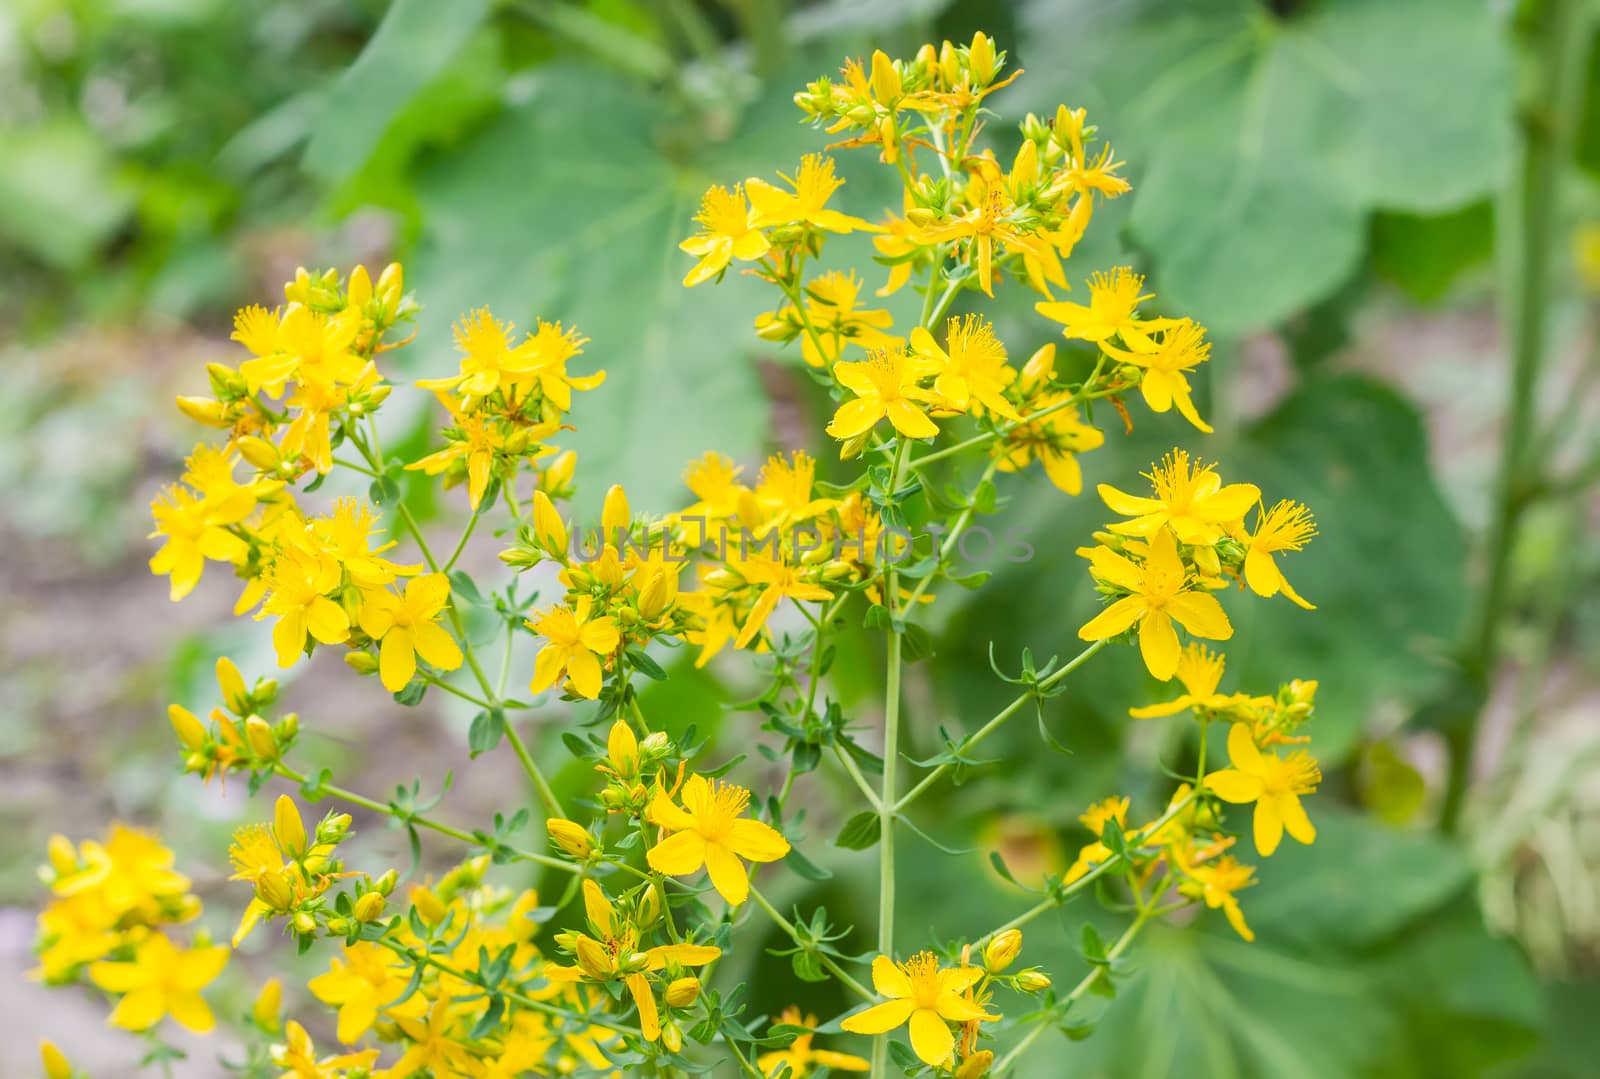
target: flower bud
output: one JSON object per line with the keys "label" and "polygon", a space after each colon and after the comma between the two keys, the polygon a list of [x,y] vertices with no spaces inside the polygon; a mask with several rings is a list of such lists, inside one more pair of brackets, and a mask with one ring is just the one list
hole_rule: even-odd
{"label": "flower bud", "polygon": [[639,929],[646,930],[652,927],[660,918],[662,909],[661,896],[656,886],[653,882],[643,890],[638,901],[635,920]]}
{"label": "flower bud", "polygon": [[870,78],[873,96],[882,104],[892,106],[901,98],[903,90],[902,79],[890,57],[881,50],[875,50],[871,59],[871,73]]}
{"label": "flower bud", "polygon": [[394,308],[400,301],[404,289],[403,269],[400,263],[389,263],[381,273],[376,288],[377,295],[387,308]]}
{"label": "flower bud", "polygon": [[51,836],[47,844],[47,855],[50,867],[58,877],[74,873],[78,867],[78,857],[75,847],[67,837],[58,833]]}
{"label": "flower bud", "polygon": [[178,409],[189,418],[208,426],[222,428],[231,426],[226,417],[226,408],[221,402],[211,398],[195,396],[180,396],[175,399]]}
{"label": "flower bud", "polygon": [[410,902],[424,921],[430,925],[437,925],[442,922],[447,912],[445,905],[432,890],[420,885],[412,888],[409,893]]}
{"label": "flower bud", "polygon": [[291,859],[298,859],[307,852],[307,835],[299,812],[292,799],[287,795],[280,795],[275,804],[273,834],[284,855]]}
{"label": "flower bud", "polygon": [[169,718],[181,744],[187,749],[196,750],[203,748],[207,735],[206,728],[196,716],[178,704],[171,704],[168,710]]}
{"label": "flower bud", "polygon": [[46,1079],[72,1079],[72,1068],[66,1057],[56,1045],[48,1040],[40,1042],[40,1055],[43,1068]]}
{"label": "flower bud", "polygon": [[276,978],[269,978],[262,986],[253,1004],[251,1016],[258,1028],[267,1033],[276,1033],[280,1027],[280,1013],[282,1001],[282,983]]}
{"label": "flower bud", "polygon": [[959,55],[954,45],[946,39],[942,44],[939,55],[940,78],[948,89],[958,85],[961,80],[961,68]]}
{"label": "flower bud", "polygon": [[1052,982],[1049,976],[1041,970],[1035,969],[1021,971],[1016,977],[1016,986],[1020,991],[1033,993],[1040,992],[1050,987]]}
{"label": "flower bud", "polygon": [[987,1074],[995,1058],[994,1051],[985,1049],[977,1051],[970,1056],[956,1069],[955,1074],[956,1079],[976,1079]]}
{"label": "flower bud", "polygon": [[1005,970],[1018,956],[1022,943],[1022,932],[1014,928],[1005,930],[995,935],[984,948],[984,965],[990,973],[997,974]]}
{"label": "flower bud", "polygon": [[369,891],[361,896],[355,903],[352,912],[353,917],[359,922],[364,923],[374,921],[382,915],[386,906],[386,900],[382,893],[375,891]]}
{"label": "flower bud", "polygon": [[372,883],[373,890],[385,896],[391,895],[398,881],[398,875],[396,870],[391,868]]}
{"label": "flower bud", "polygon": [[553,556],[564,559],[568,550],[568,534],[564,523],[555,508],[549,496],[542,490],[536,490],[533,497],[533,525],[535,537],[542,548]]}
{"label": "flower bud", "polygon": [[316,932],[317,924],[315,916],[308,911],[300,911],[293,916],[290,923],[295,932],[302,935],[308,935]]}
{"label": "flower bud", "polygon": [[366,652],[350,651],[344,654],[344,662],[352,669],[362,676],[368,676],[378,673],[379,663],[377,658]]}
{"label": "flower bud", "polygon": [[348,833],[353,823],[353,817],[347,813],[341,813],[328,815],[319,823],[316,829],[316,840],[318,844],[324,844],[335,845],[343,840]]}
{"label": "flower bud", "polygon": [[265,439],[252,435],[239,438],[235,443],[242,457],[251,465],[261,471],[268,472],[276,471],[282,462],[280,453],[274,445]]}
{"label": "flower bud", "polygon": [[358,264],[351,272],[348,279],[346,289],[347,301],[349,305],[357,307],[365,307],[373,297],[373,289],[371,279],[365,267]]}
{"label": "flower bud", "polygon": [[609,952],[601,944],[589,937],[580,935],[575,942],[575,952],[578,964],[592,978],[602,981],[609,980],[614,973],[612,960]]}
{"label": "flower bud", "polygon": [[664,1047],[671,1053],[678,1053],[683,1047],[683,1034],[675,1022],[668,1020],[661,1026],[661,1040]]}
{"label": "flower bud", "polygon": [[270,725],[259,716],[253,715],[246,720],[245,727],[246,738],[254,754],[261,762],[274,762],[279,756],[279,748]]}
{"label": "flower bud", "polygon": [[608,733],[608,759],[614,771],[620,776],[630,777],[637,773],[639,761],[639,751],[638,742],[631,728],[623,719],[617,719]]}
{"label": "flower bud", "polygon": [[993,82],[996,72],[996,56],[993,40],[979,30],[974,36],[968,52],[969,68],[973,77],[974,84],[979,87],[984,87]]}
{"label": "flower bud", "polygon": [[924,43],[917,51],[914,62],[921,68],[930,69],[938,64],[938,56],[937,51],[931,43]]}
{"label": "flower bud", "polygon": [[693,1004],[699,995],[701,984],[698,978],[691,976],[686,976],[672,981],[668,986],[664,995],[665,1002],[669,1007],[678,1008],[685,1008]]}
{"label": "flower bud", "polygon": [[619,485],[613,485],[606,493],[602,509],[601,521],[603,543],[607,544],[616,543],[619,530],[626,532],[631,524],[631,512],[624,489]]}
{"label": "flower bud", "polygon": [[1202,575],[1215,577],[1221,573],[1221,565],[1216,550],[1209,546],[1197,546],[1192,549],[1192,556],[1196,567]]}
{"label": "flower bud", "polygon": [[294,902],[293,890],[281,870],[264,872],[256,879],[255,894],[258,900],[275,913],[287,912]]}
{"label": "flower bud", "polygon": [[564,818],[550,818],[547,822],[547,831],[551,839],[558,847],[569,855],[580,860],[586,859],[593,853],[594,845],[592,838],[587,830],[575,822]]}

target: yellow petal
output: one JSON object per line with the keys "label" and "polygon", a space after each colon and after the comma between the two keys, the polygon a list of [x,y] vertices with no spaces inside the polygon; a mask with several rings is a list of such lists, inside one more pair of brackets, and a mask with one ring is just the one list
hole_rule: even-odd
{"label": "yellow petal", "polygon": [[912,1047],[921,1061],[933,1067],[941,1066],[951,1055],[955,1039],[946,1021],[933,1009],[918,1009],[910,1016],[910,1034]]}
{"label": "yellow petal", "polygon": [[903,998],[885,1002],[842,1020],[841,1028],[847,1032],[870,1035],[885,1033],[904,1024],[916,1009],[915,1001]]}
{"label": "yellow petal", "polygon": [[647,854],[647,861],[653,870],[671,876],[684,876],[697,872],[706,861],[707,846],[704,839],[695,831],[679,831],[652,847]]}
{"label": "yellow petal", "polygon": [[731,907],[741,904],[748,898],[749,880],[745,866],[733,852],[717,843],[705,843],[705,862],[712,884]]}
{"label": "yellow petal", "polygon": [[1244,804],[1254,801],[1260,797],[1262,789],[1260,781],[1256,777],[1234,769],[1225,769],[1206,775],[1205,780],[1206,788],[1223,800],[1235,804]]}
{"label": "yellow petal", "polygon": [[1170,617],[1163,611],[1150,611],[1143,616],[1139,628],[1139,642],[1141,654],[1150,673],[1160,681],[1170,680],[1175,673],[1181,653],[1179,642]]}
{"label": "yellow petal", "polygon": [[912,988],[909,978],[901,967],[886,956],[880,955],[873,960],[871,970],[874,987],[879,993],[887,997],[896,998],[909,997],[912,993]]}
{"label": "yellow petal", "polygon": [[1169,601],[1166,608],[1168,613],[1194,635],[1214,640],[1226,640],[1231,638],[1233,630],[1225,612],[1216,598],[1211,593],[1194,591],[1177,594]]}
{"label": "yellow petal", "polygon": [[1277,799],[1262,799],[1257,802],[1254,814],[1253,827],[1255,845],[1259,854],[1264,857],[1270,856],[1280,843],[1284,827],[1283,819],[1279,812]]}
{"label": "yellow petal", "polygon": [[790,852],[790,845],[783,835],[764,822],[747,818],[739,818],[732,823],[730,847],[736,855],[755,862],[772,862],[784,857]]}

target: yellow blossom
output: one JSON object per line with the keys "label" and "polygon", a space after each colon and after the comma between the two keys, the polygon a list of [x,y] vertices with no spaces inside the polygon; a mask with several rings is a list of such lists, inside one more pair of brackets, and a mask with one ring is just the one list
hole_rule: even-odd
{"label": "yellow blossom", "polygon": [[912,1047],[919,1059],[932,1068],[945,1068],[952,1057],[956,1039],[948,1024],[999,1020],[999,1016],[986,1013],[964,993],[985,974],[980,967],[941,968],[936,955],[923,951],[901,965],[880,954],[871,964],[874,989],[888,1000],[845,1018],[840,1026],[847,1032],[872,1035],[886,1033],[908,1023]]}
{"label": "yellow blossom", "polygon": [[755,603],[746,617],[735,644],[739,648],[745,648],[763,628],[779,602],[786,598],[799,601],[830,601],[833,597],[833,593],[821,585],[805,579],[801,570],[784,559],[750,558],[737,563],[738,572],[746,582],[761,589]]}
{"label": "yellow blossom", "polygon": [[337,1038],[345,1044],[353,1044],[367,1032],[380,1016],[414,1018],[427,1013],[427,1000],[416,992],[397,1005],[411,978],[411,967],[399,959],[387,948],[369,941],[343,946],[343,957],[330,960],[330,971],[312,978],[307,987],[317,999],[338,1007]]}
{"label": "yellow blossom", "polygon": [[866,433],[886,416],[899,433],[909,438],[934,438],[940,429],[927,415],[922,406],[937,400],[932,392],[919,386],[934,370],[927,362],[896,348],[875,353],[869,361],[841,362],[834,367],[834,373],[840,383],[857,397],[840,405],[827,428],[827,433],[836,439],[847,440]]}
{"label": "yellow blossom", "polygon": [[1090,303],[1086,305],[1062,301],[1037,302],[1035,308],[1038,313],[1064,325],[1063,333],[1066,338],[1102,342],[1126,329],[1137,327],[1136,312],[1139,303],[1153,297],[1142,293],[1144,278],[1127,267],[1119,267],[1109,274],[1097,272],[1090,279]]}
{"label": "yellow blossom", "polygon": [[1172,700],[1154,705],[1129,709],[1129,715],[1134,718],[1150,718],[1174,715],[1186,709],[1203,709],[1214,711],[1225,709],[1239,699],[1238,695],[1225,695],[1217,692],[1225,667],[1225,656],[1211,650],[1199,642],[1190,642],[1179,657],[1176,673],[1186,692]]}
{"label": "yellow blossom", "polygon": [[1101,340],[1101,348],[1110,356],[1124,363],[1144,369],[1139,390],[1152,412],[1165,413],[1175,404],[1181,414],[1195,427],[1209,434],[1213,429],[1199,417],[1191,397],[1191,388],[1184,374],[1209,359],[1211,344],[1204,340],[1205,328],[1186,318],[1169,323],[1149,333],[1129,325],[1123,326],[1119,334],[1128,348],[1122,349]]}
{"label": "yellow blossom", "polygon": [[346,1070],[371,1069],[380,1054],[376,1048],[358,1052],[318,1058],[311,1037],[297,1021],[290,1020],[285,1023],[285,1043],[271,1047],[271,1058],[275,1066],[286,1069],[280,1079],[336,1079]]}
{"label": "yellow blossom", "polygon": [[478,1058],[460,1040],[467,1031],[459,1030],[449,999],[442,997],[432,1005],[426,1020],[395,1014],[393,1021],[410,1044],[399,1060],[384,1072],[386,1079],[404,1079],[424,1071],[433,1076],[469,1076],[475,1072]]}
{"label": "yellow blossom", "polygon": [[455,345],[462,355],[458,374],[441,378],[418,380],[418,387],[436,390],[452,390],[469,399],[488,396],[510,381],[514,374],[525,373],[531,364],[534,345],[531,338],[517,345],[513,344],[514,324],[499,322],[486,307],[475,310],[455,323],[452,329]]}
{"label": "yellow blossom", "polygon": [[701,226],[701,233],[680,242],[680,249],[700,259],[683,280],[685,287],[693,287],[722,273],[734,258],[749,262],[761,258],[770,250],[770,243],[758,224],[756,212],[749,207],[741,186],[736,186],[731,192],[721,185],[712,185],[703,196],[701,207],[695,219]]}
{"label": "yellow blossom", "polygon": [[1317,532],[1314,520],[1309,510],[1303,504],[1283,499],[1268,510],[1261,510],[1256,530],[1248,539],[1244,568],[1245,581],[1257,595],[1269,597],[1281,592],[1300,607],[1310,610],[1315,608],[1292,588],[1271,556],[1280,551],[1299,551]]}
{"label": "yellow blossom", "polygon": [[1228,524],[1239,522],[1260,497],[1259,489],[1253,484],[1242,483],[1223,485],[1213,466],[1191,461],[1186,451],[1174,449],[1145,476],[1151,481],[1155,498],[1132,496],[1103,483],[1096,490],[1113,512],[1135,519],[1109,526],[1111,531],[1123,535],[1147,537],[1169,526],[1181,543],[1211,545],[1224,536]]}
{"label": "yellow blossom", "polygon": [[538,693],[549,688],[565,673],[573,690],[590,700],[598,697],[603,680],[602,659],[615,651],[621,639],[615,620],[609,616],[591,616],[591,598],[583,595],[574,608],[555,606],[526,624],[547,641],[536,657],[534,675],[530,684],[531,692]]}
{"label": "yellow blossom", "polygon": [[1176,671],[1181,649],[1173,624],[1174,619],[1195,636],[1224,641],[1232,636],[1233,629],[1216,597],[1205,592],[1192,590],[1171,529],[1162,528],[1150,541],[1148,554],[1142,566],[1103,546],[1094,550],[1090,567],[1096,577],[1132,593],[1117,600],[1078,630],[1080,638],[1090,641],[1102,640],[1116,635],[1138,623],[1140,652],[1151,674],[1162,682],[1170,679]]}
{"label": "yellow blossom", "polygon": [[1074,862],[1068,869],[1063,878],[1063,884],[1070,884],[1082,878],[1091,868],[1111,857],[1111,851],[1098,837],[1102,836],[1107,822],[1114,821],[1120,827],[1125,828],[1130,799],[1123,797],[1110,797],[1093,804],[1077,819],[1098,838],[1081,848]]}
{"label": "yellow blossom", "polygon": [[837,233],[848,233],[857,229],[872,232],[880,231],[878,227],[860,218],[827,208],[826,203],[844,182],[835,176],[835,164],[832,158],[817,153],[804,156],[794,177],[782,176],[794,190],[786,192],[759,178],[749,178],[744,185],[755,213],[753,224],[760,227],[802,225]]}
{"label": "yellow blossom", "polygon": [[[787,1066],[786,1079],[803,1079],[817,1068],[826,1068],[831,1071],[852,1072],[865,1072],[869,1070],[869,1061],[847,1053],[812,1048],[814,1033],[796,1035],[789,1045],[781,1049],[759,1054],[755,1060],[763,1075],[774,1076],[782,1066]],[[816,1028],[817,1016],[809,1014],[802,1015],[798,1007],[790,1006],[781,1013],[776,1022],[781,1024]]]}
{"label": "yellow blossom", "polygon": [[791,850],[788,841],[767,823],[743,816],[749,804],[749,790],[693,775],[684,783],[681,808],[659,787],[648,810],[649,820],[671,834],[647,851],[647,862],[657,872],[676,877],[689,876],[705,866],[716,889],[731,906],[744,902],[749,892],[748,872],[741,859],[757,862],[780,861]]}
{"label": "yellow blossom", "polygon": [[439,617],[449,603],[451,587],[447,576],[440,572],[417,577],[407,583],[402,596],[387,590],[365,593],[359,615],[360,628],[369,636],[381,641],[380,674],[382,685],[391,692],[399,692],[409,684],[416,671],[418,657],[441,670],[454,670],[462,666],[463,656],[453,637],[438,624]]}
{"label": "yellow blossom", "polygon": [[229,529],[251,514],[255,504],[254,497],[230,497],[219,502],[196,496],[185,488],[172,486],[150,506],[156,527],[149,538],[162,537],[166,541],[149,563],[152,573],[170,576],[170,598],[176,602],[188,595],[201,580],[206,559],[227,562],[242,562],[249,554],[248,543]]}
{"label": "yellow blossom", "polygon": [[940,406],[967,412],[974,401],[989,411],[1008,420],[1021,419],[1014,407],[1004,396],[1005,388],[1016,378],[1016,372],[1006,364],[1006,351],[994,332],[993,324],[983,317],[970,315],[963,318],[950,318],[946,328],[947,349],[941,348],[926,329],[919,327],[911,332],[910,347],[916,355],[934,365],[937,372],[933,388],[940,399]]}
{"label": "yellow blossom", "polygon": [[1222,909],[1230,925],[1247,942],[1254,941],[1255,935],[1246,922],[1234,893],[1254,884],[1254,867],[1238,862],[1231,854],[1209,863],[1189,867],[1187,873],[1199,887],[1201,897],[1209,909]]}
{"label": "yellow blossom", "polygon": [[298,557],[286,557],[279,560],[268,578],[270,592],[256,616],[257,620],[274,615],[279,616],[271,634],[279,667],[292,667],[304,649],[308,635],[319,642],[330,645],[344,642],[349,636],[350,621],[345,609],[324,594],[323,581],[318,579],[317,568]]}
{"label": "yellow blossom", "polygon": [[99,961],[90,966],[89,975],[96,986],[122,996],[109,1019],[110,1024],[134,1031],[148,1030],[168,1015],[189,1030],[203,1034],[214,1027],[214,1015],[199,993],[219,975],[228,959],[228,949],[220,946],[179,949],[163,934],[154,931],[137,947],[131,962]]}
{"label": "yellow blossom", "polygon": [[1278,847],[1284,830],[1302,844],[1312,844],[1316,834],[1299,797],[1314,792],[1322,775],[1314,759],[1302,750],[1285,757],[1263,752],[1257,747],[1249,723],[1234,723],[1230,729],[1227,744],[1232,767],[1207,774],[1205,786],[1224,801],[1236,804],[1255,803],[1253,826],[1255,847],[1262,856],[1270,856]]}

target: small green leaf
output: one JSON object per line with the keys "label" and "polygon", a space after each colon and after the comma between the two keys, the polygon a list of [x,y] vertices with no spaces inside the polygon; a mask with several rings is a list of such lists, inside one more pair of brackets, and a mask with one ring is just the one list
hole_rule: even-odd
{"label": "small green leaf", "polygon": [[849,818],[840,831],[834,844],[848,850],[864,850],[876,845],[881,836],[881,817],[874,811],[862,811]]}

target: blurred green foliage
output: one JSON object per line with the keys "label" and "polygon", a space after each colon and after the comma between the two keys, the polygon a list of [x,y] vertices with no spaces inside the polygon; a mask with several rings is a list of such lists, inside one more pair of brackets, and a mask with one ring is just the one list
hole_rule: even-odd
{"label": "blurred green foliage", "polygon": [[[1529,1075],[1579,1075],[1592,1058],[1571,1048],[1583,1024],[1554,1011],[1515,944],[1485,927],[1470,848],[1398,824],[1422,799],[1384,739],[1448,687],[1472,599],[1468,532],[1440,490],[1417,406],[1382,378],[1322,369],[1380,304],[1444,302],[1491,261],[1500,193],[1516,155],[1516,28],[1494,6],[1457,0],[1217,0],[805,3],[570,3],[140,0],[14,0],[0,14],[0,320],[41,343],[77,323],[186,319],[218,327],[233,305],[261,297],[255,270],[280,237],[296,259],[333,258],[351,247],[339,224],[377,210],[427,312],[410,364],[445,362],[449,321],[475,303],[526,325],[535,314],[581,327],[609,378],[576,442],[589,495],[620,481],[651,511],[672,508],[681,464],[713,447],[744,460],[819,430],[817,392],[749,332],[763,301],[748,281],[685,292],[677,244],[705,187],[788,166],[827,138],[798,124],[791,93],[847,56],[990,29],[1029,73],[995,105],[1001,121],[1081,103],[1127,162],[1135,192],[1107,209],[1067,270],[1070,279],[1127,259],[1148,270],[1161,304],[1194,315],[1223,340],[1210,367],[1218,438],[1192,446],[1267,489],[1306,500],[1324,533],[1293,565],[1295,585],[1321,609],[1309,618],[1284,603],[1251,605],[1224,685],[1261,691],[1293,676],[1322,681],[1314,748],[1329,776],[1318,845],[1275,858],[1246,898],[1262,940],[1249,947],[1210,929],[1153,932],[1092,1039],[1028,1059],[1031,1076],[1077,1075],[1452,1076],[1520,1074],[1510,1061],[1539,1047]],[[1184,727],[1131,723],[1121,709],[1158,697],[1132,656],[1112,653],[1085,671],[1040,719],[1074,755],[1046,752],[1025,722],[995,740],[1001,761],[917,810],[939,842],[969,846],[999,815],[1023,818],[1069,849],[1087,838],[1074,820],[1089,797],[1125,785],[1134,756],[1185,766],[1199,747]],[[1005,696],[989,665],[1066,649],[1091,589],[1072,550],[1106,515],[1091,495],[1072,501],[1027,477],[1003,484],[1010,517],[1037,547],[1037,558],[938,606],[937,661],[913,670],[941,718],[970,722]],[[960,904],[920,884],[919,865],[953,857],[924,846],[901,892],[924,904],[903,923],[947,935],[981,928],[1026,899],[969,855],[975,885]],[[716,733],[726,754],[746,751],[757,718],[723,711],[738,689],[681,668],[649,707]],[[1237,343],[1264,331],[1283,342],[1294,386],[1259,419],[1229,418],[1236,389],[1253,376]],[[866,922],[868,855],[839,850],[828,882],[785,881],[786,899]],[[29,365],[5,372],[6,416],[31,433],[83,402]],[[1124,440],[1107,412],[1111,446],[1088,462],[1089,481],[1125,479],[1187,433],[1152,422]],[[866,636],[845,636],[833,689],[864,723],[878,682]],[[842,1005],[796,980],[782,959],[763,958],[751,975],[758,1007]],[[1600,159],[1600,67],[1590,51],[1575,155],[1591,171]],[[875,215],[886,192],[869,157],[842,155],[847,210]],[[1362,760],[1398,767],[1407,797],[1359,814]],[[1075,908],[1037,960],[1068,976],[1083,914]],[[1019,356],[1048,338],[1018,293],[1006,337]],[[0,477],[0,497],[40,497],[40,458]],[[911,757],[938,750],[934,721],[913,711]],[[1582,575],[1556,622],[1578,607],[1593,579]],[[214,647],[205,641],[186,665],[202,672]],[[98,531],[115,514],[84,514],[82,532]],[[410,417],[419,446],[435,418]],[[101,487],[84,493],[98,506],[121,494]]]}

